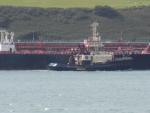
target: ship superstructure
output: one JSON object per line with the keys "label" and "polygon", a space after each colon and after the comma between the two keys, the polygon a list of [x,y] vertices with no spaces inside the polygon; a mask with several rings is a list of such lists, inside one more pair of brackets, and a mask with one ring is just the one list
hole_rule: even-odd
{"label": "ship superstructure", "polygon": [[14,42],[14,32],[10,32],[10,34],[8,31],[4,30],[0,30],[0,52],[10,52],[11,53],[16,51],[15,45]]}
{"label": "ship superstructure", "polygon": [[99,24],[97,22],[93,22],[95,23],[91,24],[92,32],[92,36],[90,37],[86,40],[84,40],[84,43],[88,50],[89,52],[90,50],[89,54],[79,54],[78,56],[78,53],[75,57],[76,65],[87,65],[91,64],[104,63],[108,61],[111,61],[113,58],[113,52],[104,51],[102,50],[103,46],[101,39],[101,37],[97,29],[97,28]]}

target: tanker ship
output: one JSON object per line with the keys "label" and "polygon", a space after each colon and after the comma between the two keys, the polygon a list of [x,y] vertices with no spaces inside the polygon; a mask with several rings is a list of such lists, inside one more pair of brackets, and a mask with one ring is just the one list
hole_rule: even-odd
{"label": "tanker ship", "polygon": [[[140,42],[136,43],[126,42],[101,42],[101,38],[96,28],[97,28],[97,24],[92,24],[93,35],[86,40],[82,42],[76,43],[54,43],[37,41],[35,42],[14,42],[14,34],[13,32],[9,32],[5,30],[0,30],[0,70],[12,70],[16,69],[23,70],[46,69],[50,63],[58,63],[64,66],[64,69],[69,60],[73,56],[78,56],[78,62],[76,61],[77,64],[82,66],[82,62],[86,63],[85,62],[86,55],[89,55],[89,59],[90,58],[94,55],[95,55],[91,60],[91,64],[98,64],[99,60],[101,59],[101,60],[106,62],[107,60],[112,61],[109,59],[103,59],[104,57],[108,58],[107,55],[108,57],[114,60],[111,63],[121,60],[122,62],[122,58],[121,56],[126,56],[126,59],[125,57],[123,58],[123,62],[127,62],[125,60],[129,58],[128,64],[134,69],[150,69],[150,63],[149,44]],[[119,62],[119,64],[125,66],[124,63]],[[97,53],[101,53],[101,56],[100,54],[96,56]],[[131,62],[132,60],[132,66],[129,62]],[[102,52],[99,51],[104,51]],[[120,68],[115,68],[118,69]]]}

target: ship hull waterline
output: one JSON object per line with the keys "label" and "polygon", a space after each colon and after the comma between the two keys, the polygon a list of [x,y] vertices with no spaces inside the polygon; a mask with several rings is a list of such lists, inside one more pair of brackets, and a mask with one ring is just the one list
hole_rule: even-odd
{"label": "ship hull waterline", "polygon": [[49,63],[52,62],[58,62],[64,64],[62,63],[67,63],[68,61],[69,55],[65,55],[55,54],[56,55],[50,54],[0,54],[0,70],[46,70],[48,66]]}

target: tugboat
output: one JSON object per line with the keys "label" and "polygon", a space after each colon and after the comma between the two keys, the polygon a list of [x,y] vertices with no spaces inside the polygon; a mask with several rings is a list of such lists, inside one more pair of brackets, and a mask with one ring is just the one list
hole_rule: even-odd
{"label": "tugboat", "polygon": [[70,62],[67,64],[51,63],[49,64],[49,68],[50,70],[65,71],[91,71],[102,70],[106,71],[121,70],[130,70],[132,66],[133,62],[133,58],[129,56],[117,56],[119,57],[112,55],[114,54],[109,53],[105,52],[107,53],[103,53],[91,55],[78,55],[74,56],[75,62],[74,66],[73,64],[72,66],[72,62]]}
{"label": "tugboat", "polygon": [[89,53],[85,54],[79,53],[81,54],[72,55],[69,59],[69,60],[68,64],[50,63],[48,67],[49,67],[50,70],[65,71],[88,71],[105,70],[128,70],[132,67],[133,63],[133,59],[131,55],[127,54],[116,54],[112,52],[108,52],[103,50],[103,45],[101,41],[101,37],[98,32],[97,29],[97,28],[99,24],[96,22],[95,22],[91,25],[93,33],[92,37],[91,37],[86,40],[84,40],[84,45],[85,43],[86,48],[88,48]]}

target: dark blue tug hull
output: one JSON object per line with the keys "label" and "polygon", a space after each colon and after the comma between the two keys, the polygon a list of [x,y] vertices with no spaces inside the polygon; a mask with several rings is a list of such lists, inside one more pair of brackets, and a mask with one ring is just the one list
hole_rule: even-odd
{"label": "dark blue tug hull", "polygon": [[57,55],[47,54],[0,54],[0,70],[43,70],[47,69],[49,63],[52,62],[58,62],[64,64],[68,62],[69,55],[59,55],[55,54]]}
{"label": "dark blue tug hull", "polygon": [[64,65],[65,64],[59,64],[59,63],[55,66],[49,66],[50,71],[51,70],[62,71],[94,71],[98,70],[103,71],[107,71],[122,70],[127,70],[131,69],[131,67],[132,61],[127,61],[123,62],[110,62],[102,64],[85,65],[82,65],[78,66],[80,65],[70,66],[68,64]]}
{"label": "dark blue tug hull", "polygon": [[51,70],[64,71],[97,71],[95,70],[107,71],[124,70],[150,70],[150,54],[134,54],[127,57],[129,57],[132,59],[124,60],[116,61],[112,61],[104,63],[93,64],[89,65],[84,65],[78,66],[79,65],[72,66],[67,65],[69,64],[64,65],[63,63],[63,65],[58,63],[58,65],[56,66],[49,66],[50,71]]}

